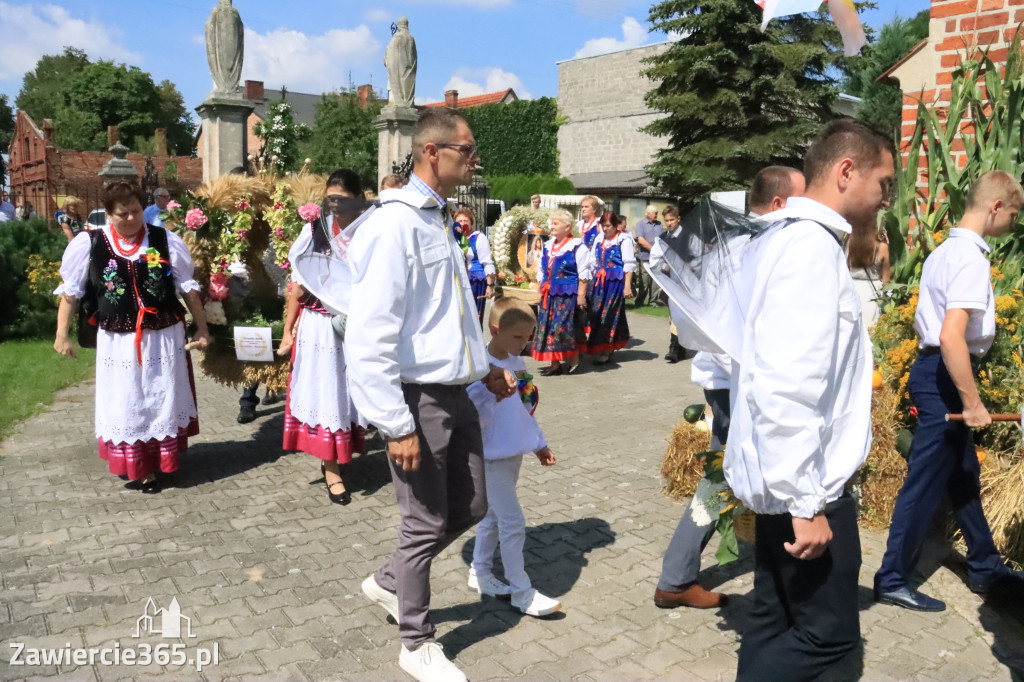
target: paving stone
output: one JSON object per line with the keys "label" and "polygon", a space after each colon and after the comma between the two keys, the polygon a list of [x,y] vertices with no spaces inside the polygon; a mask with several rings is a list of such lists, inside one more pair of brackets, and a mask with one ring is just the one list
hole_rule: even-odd
{"label": "paving stone", "polygon": [[[203,431],[183,457],[177,485],[151,497],[125,488],[96,456],[91,418],[95,386],[90,380],[60,392],[51,408],[19,425],[0,449],[0,641],[82,641],[88,646],[129,642],[149,596],[165,607],[176,596],[196,635],[188,647],[219,645],[221,663],[198,674],[171,666],[13,669],[0,659],[0,679],[26,677],[88,679],[407,680],[398,664],[398,628],[361,594],[360,583],[394,551],[399,519],[381,441],[345,468],[354,503],[341,509],[326,500],[316,462],[307,455],[280,453],[281,409],[260,409],[253,425],[236,424],[238,392],[197,375]],[[733,680],[738,642],[750,605],[752,552],[744,543],[742,559],[723,569],[714,565],[715,538],[705,553],[702,583],[734,595],[733,604],[719,611],[659,610],[651,602],[663,552],[686,506],[663,497],[658,472],[666,438],[686,405],[701,401],[701,391],[689,382],[689,362],[669,366],[660,359],[668,335],[665,319],[630,314],[635,341],[615,364],[565,377],[537,377],[543,399],[537,416],[560,460],[552,469],[525,460],[519,495],[527,518],[526,565],[537,588],[561,599],[565,612],[550,621],[525,617],[500,602],[479,600],[464,587],[474,534],[459,539],[433,562],[433,605],[439,640],[472,680]],[[1024,634],[968,590],[950,569],[938,568],[925,589],[951,605],[944,614],[916,614],[862,600],[865,680],[943,679],[1012,680],[1011,667],[1024,668]],[[863,529],[861,587],[866,595],[885,546],[886,533]],[[593,407],[599,396],[614,396],[621,405],[643,405],[643,418],[607,418]]]}

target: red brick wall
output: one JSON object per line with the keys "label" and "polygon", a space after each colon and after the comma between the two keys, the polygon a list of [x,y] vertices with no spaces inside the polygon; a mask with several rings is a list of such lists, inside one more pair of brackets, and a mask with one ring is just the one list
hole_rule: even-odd
{"label": "red brick wall", "polygon": [[[997,63],[1006,61],[1008,44],[1012,40],[1018,24],[1024,21],[1024,0],[931,0],[931,33],[926,49],[937,55],[938,68],[932,88],[923,92],[923,100],[928,103],[950,102],[952,74],[963,58],[972,56],[980,49],[989,49],[989,56]],[[906,92],[904,98],[902,138],[904,151],[915,131],[918,93]],[[967,163],[963,152],[956,154],[959,164]]]}
{"label": "red brick wall", "polygon": [[[15,136],[10,148],[10,174],[11,189],[20,204],[24,199],[31,201],[39,216],[52,217],[57,209],[56,197],[60,195],[75,195],[85,200],[89,210],[99,206],[104,181],[97,174],[112,155],[107,152],[64,150],[47,145],[48,141],[24,112],[17,111]],[[202,183],[202,160],[197,157],[153,157],[154,167],[162,184],[166,184],[166,164],[172,161],[177,164],[177,181],[169,186],[173,192],[194,189]],[[147,159],[144,155],[129,153],[127,159],[133,163],[140,178],[144,174]]]}

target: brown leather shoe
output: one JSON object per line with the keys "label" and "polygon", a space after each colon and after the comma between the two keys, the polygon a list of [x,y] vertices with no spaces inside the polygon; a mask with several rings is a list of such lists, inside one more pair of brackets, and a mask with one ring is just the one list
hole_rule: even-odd
{"label": "brown leather shoe", "polygon": [[727,595],[706,590],[695,582],[681,591],[673,592],[656,589],[654,599],[654,603],[658,608],[669,609],[685,606],[702,609],[715,608],[726,605],[728,599]]}

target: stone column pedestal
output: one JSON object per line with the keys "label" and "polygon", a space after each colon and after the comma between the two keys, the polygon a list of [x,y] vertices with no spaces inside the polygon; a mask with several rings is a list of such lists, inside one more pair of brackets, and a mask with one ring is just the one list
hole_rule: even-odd
{"label": "stone column pedestal", "polygon": [[246,165],[248,153],[248,119],[254,108],[246,99],[209,98],[196,109],[202,119],[201,154],[203,161],[203,181],[207,182],[229,172],[236,167]]}
{"label": "stone column pedestal", "polygon": [[376,118],[373,125],[378,131],[379,140],[378,163],[378,186],[382,178],[392,173],[392,164],[403,164],[406,158],[412,151],[412,141],[413,131],[419,116],[418,110],[412,107],[401,107],[389,105],[382,108],[380,115]]}

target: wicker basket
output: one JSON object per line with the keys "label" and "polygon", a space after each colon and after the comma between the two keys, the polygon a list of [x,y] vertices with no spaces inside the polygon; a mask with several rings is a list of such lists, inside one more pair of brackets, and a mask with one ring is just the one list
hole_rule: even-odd
{"label": "wicker basket", "polygon": [[746,509],[734,516],[734,526],[737,539],[742,540],[751,544],[755,543],[755,525],[756,517],[754,513]]}
{"label": "wicker basket", "polygon": [[539,291],[534,289],[527,289],[512,287],[502,287],[502,296],[507,297],[521,299],[529,305],[537,305],[539,302]]}

